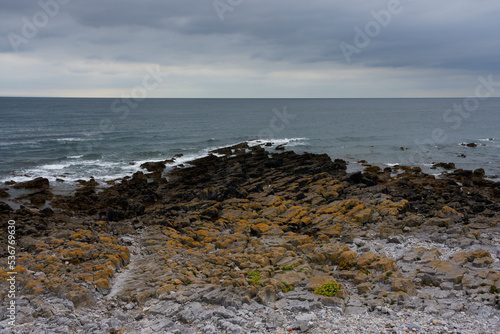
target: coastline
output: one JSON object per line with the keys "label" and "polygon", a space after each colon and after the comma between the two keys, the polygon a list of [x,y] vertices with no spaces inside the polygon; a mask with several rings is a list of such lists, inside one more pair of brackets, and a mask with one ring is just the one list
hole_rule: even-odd
{"label": "coastline", "polygon": [[[20,299],[19,324],[12,332],[21,334],[25,328],[51,331],[90,332],[154,333],[175,328],[182,332],[276,332],[285,331],[328,333],[335,329],[356,333],[351,323],[336,328],[336,322],[355,317],[369,328],[389,333],[402,331],[447,333],[456,329],[466,333],[494,333],[500,330],[500,260],[500,183],[485,179],[483,170],[468,171],[451,169],[438,179],[416,167],[397,166],[383,169],[368,164],[363,172],[347,173],[345,160],[332,160],[325,154],[299,154],[281,150],[265,151],[266,143],[250,146],[245,143],[220,149],[165,174],[165,160],[144,164],[145,170],[103,189],[94,180],[82,181],[72,196],[54,195],[45,179],[16,185],[35,189],[24,197],[34,204],[50,201],[50,207],[24,207],[14,211],[1,205],[2,230],[9,218],[18,222]],[[329,281],[341,284],[335,297],[326,297],[313,292]],[[4,314],[0,326],[7,328]]]}

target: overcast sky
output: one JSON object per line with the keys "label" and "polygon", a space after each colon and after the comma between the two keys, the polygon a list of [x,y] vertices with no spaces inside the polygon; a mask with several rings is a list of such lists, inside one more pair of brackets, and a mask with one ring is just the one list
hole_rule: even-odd
{"label": "overcast sky", "polygon": [[[329,0],[126,0],[0,0],[0,96],[64,96],[115,97],[146,92],[148,97],[460,97],[473,96],[481,76],[500,82],[500,1],[496,0],[362,0],[337,1]],[[160,70],[161,75],[158,86],[149,72]],[[493,96],[500,96],[500,85],[493,91]]]}

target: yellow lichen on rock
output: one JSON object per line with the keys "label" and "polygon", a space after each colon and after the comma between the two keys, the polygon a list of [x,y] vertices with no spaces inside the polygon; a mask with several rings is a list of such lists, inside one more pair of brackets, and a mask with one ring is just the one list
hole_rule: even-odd
{"label": "yellow lichen on rock", "polygon": [[320,215],[328,214],[331,215],[333,222],[342,223],[359,224],[363,224],[369,222],[371,218],[372,214],[372,209],[368,208],[366,204],[361,201],[357,199],[349,199],[344,201],[336,202],[328,206],[321,208],[315,212]]}
{"label": "yellow lichen on rock", "polygon": [[[110,280],[117,269],[127,264],[131,258],[128,248],[118,244],[118,240],[100,229],[101,224],[94,224],[92,230],[87,230],[80,228],[72,232],[67,239],[48,237],[45,242],[36,244],[36,256],[23,252],[18,252],[18,265],[15,269],[17,273],[17,284],[24,294],[42,295],[46,293],[51,292],[61,297],[75,300],[77,305],[88,305],[93,302],[90,293],[82,284],[94,284],[97,289],[102,292],[108,291],[110,287]],[[75,291],[80,291],[81,297],[76,296]],[[0,272],[1,277],[4,272]]]}
{"label": "yellow lichen on rock", "polygon": [[401,213],[405,212],[405,210],[409,207],[409,203],[408,200],[402,200],[398,202],[394,202],[389,199],[385,199],[384,201],[377,206],[377,210],[381,215],[386,216],[395,216]]}
{"label": "yellow lichen on rock", "polygon": [[258,235],[261,235],[267,232],[273,228],[267,224],[262,222],[257,224],[256,224],[251,227],[252,232]]}

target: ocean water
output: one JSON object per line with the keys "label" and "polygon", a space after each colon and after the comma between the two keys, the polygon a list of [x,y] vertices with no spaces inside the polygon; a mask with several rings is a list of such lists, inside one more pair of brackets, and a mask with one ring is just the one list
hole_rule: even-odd
{"label": "ocean water", "polygon": [[[287,149],[299,152],[326,153],[334,159],[339,158],[349,161],[349,170],[360,170],[359,159],[382,167],[398,164],[419,166],[432,173],[440,172],[428,169],[433,162],[455,162],[458,168],[472,169],[484,168],[489,178],[496,179],[500,174],[500,99],[482,100],[470,110],[454,111],[454,106],[464,104],[465,99],[147,99],[142,101],[106,99],[52,98],[18,98],[2,97],[0,101],[0,181],[22,181],[41,176],[53,181],[60,179],[69,184],[76,180],[94,177],[98,180],[116,179],[136,172],[142,162],[168,159],[177,154],[184,154],[172,166],[207,154],[213,149],[246,141],[256,144],[267,141],[286,145]],[[465,147],[463,143],[476,143],[477,147]]]}

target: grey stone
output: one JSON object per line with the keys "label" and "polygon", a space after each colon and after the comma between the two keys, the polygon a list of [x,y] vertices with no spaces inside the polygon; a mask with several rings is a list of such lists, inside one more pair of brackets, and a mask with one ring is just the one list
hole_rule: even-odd
{"label": "grey stone", "polygon": [[388,242],[388,243],[401,244],[403,243],[402,240],[401,236],[390,236],[387,238]]}
{"label": "grey stone", "polygon": [[232,306],[239,308],[241,307],[242,303],[239,297],[233,293],[226,291],[214,290],[204,295],[203,301],[210,304],[220,305],[225,307]]}
{"label": "grey stone", "polygon": [[440,314],[441,312],[440,308],[434,305],[428,305],[424,307],[424,312],[430,314]]}
{"label": "grey stone", "polygon": [[201,314],[199,314],[199,320],[203,320],[202,321],[213,317],[214,315],[214,311],[210,310],[206,310],[206,311],[201,312]]}
{"label": "grey stone", "polygon": [[366,243],[365,241],[359,238],[354,238],[353,242],[356,246],[361,247],[365,245]]}
{"label": "grey stone", "polygon": [[165,318],[163,318],[153,323],[150,327],[153,332],[159,332],[163,330],[167,329],[173,326],[174,324],[174,323],[171,319]]}
{"label": "grey stone", "polygon": [[363,304],[361,300],[361,299],[356,296],[354,296],[350,298],[348,303],[347,306],[362,306]]}
{"label": "grey stone", "polygon": [[178,314],[179,319],[184,322],[188,323],[192,323],[196,320],[197,320],[199,316],[204,310],[201,304],[197,302],[193,303],[191,303],[184,306],[184,309],[180,312]]}
{"label": "grey stone", "polygon": [[122,327],[121,322],[121,321],[116,318],[112,318],[108,320],[108,324],[109,328],[114,330],[116,331],[120,329]]}
{"label": "grey stone", "polygon": [[449,319],[455,315],[457,313],[453,311],[449,311],[444,313],[443,312],[442,317],[445,319]]}
{"label": "grey stone", "polygon": [[312,302],[292,300],[280,300],[279,303],[280,308],[281,308],[288,311],[295,312],[310,312],[312,308],[313,309],[321,307],[321,303],[316,302]]}
{"label": "grey stone", "polygon": [[175,327],[169,331],[166,331],[166,333],[177,334],[195,334],[196,332],[196,330],[180,325],[175,325]]}
{"label": "grey stone", "polygon": [[335,309],[336,312],[343,313],[345,308],[345,302],[343,299],[334,297],[325,297],[320,299],[320,300],[323,305],[333,309]]}
{"label": "grey stone", "polygon": [[233,317],[235,318],[228,319],[228,321],[239,326],[246,326],[248,323],[248,321],[243,318],[239,317]]}
{"label": "grey stone", "polygon": [[221,317],[226,318],[226,319],[235,317],[235,313],[232,311],[223,307],[220,307],[215,310],[214,309],[214,314]]}
{"label": "grey stone", "polygon": [[169,317],[173,316],[183,307],[179,304],[171,301],[166,301],[155,305],[148,310],[147,312],[150,314],[154,315],[158,315],[160,314],[165,315]]}
{"label": "grey stone", "polygon": [[133,238],[129,237],[123,237],[121,238],[120,239],[120,240],[123,244],[128,245],[129,245],[129,246],[133,244],[134,240]]}
{"label": "grey stone", "polygon": [[[33,316],[36,318],[42,317],[43,318],[50,318],[56,314],[58,313],[58,309],[58,308],[55,308],[59,305],[52,305],[46,302],[39,298],[34,298],[31,302],[31,303],[35,309],[34,313],[33,311]],[[63,311],[64,313],[64,307],[62,307],[62,310],[59,306],[59,310]]]}
{"label": "grey stone", "polygon": [[412,323],[410,323],[408,327],[408,329],[412,330],[413,329],[419,330],[421,328],[419,324],[414,322]]}
{"label": "grey stone", "polygon": [[56,328],[52,328],[50,329],[50,333],[59,333],[64,334],[71,333],[70,327],[66,326],[59,326]]}
{"label": "grey stone", "polygon": [[454,286],[455,285],[451,282],[444,282],[440,285],[441,289],[446,290],[453,290]]}
{"label": "grey stone", "polygon": [[215,326],[211,325],[205,325],[207,326],[203,327],[203,333],[210,334],[214,334],[219,333],[219,331]]}
{"label": "grey stone", "polygon": [[272,329],[283,326],[286,320],[283,316],[278,313],[274,312],[272,312],[267,314],[266,319],[267,319],[266,324],[269,329]]}
{"label": "grey stone", "polygon": [[89,315],[88,315],[81,318],[80,319],[81,326],[82,326],[86,333],[87,332],[93,332],[99,329],[99,327],[97,323],[95,323],[95,316]]}
{"label": "grey stone", "polygon": [[366,313],[368,311],[367,307],[351,306],[347,306],[345,309],[344,313],[347,315],[358,315]]}
{"label": "grey stone", "polygon": [[113,311],[113,316],[117,319],[121,321],[128,321],[131,317],[129,315],[118,310],[117,309],[114,313]]}
{"label": "grey stone", "polygon": [[135,304],[133,303],[129,303],[127,304],[123,307],[127,310],[131,310],[135,308]]}
{"label": "grey stone", "polygon": [[18,324],[24,324],[29,323],[34,321],[33,314],[34,311],[32,307],[18,307],[17,309],[16,322]]}
{"label": "grey stone", "polygon": [[455,311],[455,312],[460,311],[464,309],[464,303],[458,302],[451,302],[448,307],[448,309]]}
{"label": "grey stone", "polygon": [[246,334],[246,331],[242,328],[239,326],[227,321],[222,320],[218,322],[219,327],[224,330],[228,333],[242,334]]}
{"label": "grey stone", "polygon": [[441,285],[442,281],[441,279],[432,274],[425,274],[420,277],[421,279],[421,284],[423,285],[434,286],[438,287]]}
{"label": "grey stone", "polygon": [[297,316],[296,320],[292,326],[292,328],[297,328],[301,330],[302,331],[306,331],[313,327],[314,323],[317,319],[317,315],[310,313],[309,314],[305,314]]}

